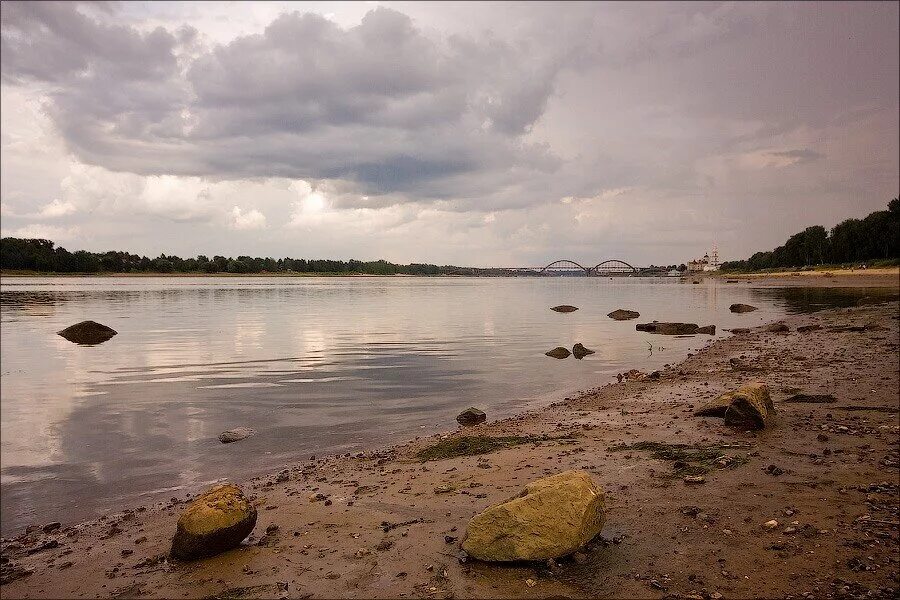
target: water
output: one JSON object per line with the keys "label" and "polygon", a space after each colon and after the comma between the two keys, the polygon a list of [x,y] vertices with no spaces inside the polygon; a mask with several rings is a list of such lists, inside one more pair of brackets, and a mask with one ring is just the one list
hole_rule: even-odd
{"label": "water", "polygon": [[[222,478],[241,479],[316,455],[365,449],[456,426],[454,415],[471,405],[485,409],[491,419],[506,416],[612,381],[615,374],[635,367],[647,371],[678,360],[712,340],[709,336],[678,338],[636,332],[633,324],[654,319],[714,324],[721,328],[756,325],[791,312],[853,301],[866,290],[845,293],[761,288],[707,281],[698,286],[672,279],[538,278],[7,278],[0,282],[2,450],[2,532],[6,536],[30,523],[68,522],[185,493]],[[102,346],[77,346],[54,333],[86,318],[102,322],[120,333]],[[583,360],[547,358],[544,351],[579,342],[597,351]],[[237,426],[253,427],[258,435],[228,446],[217,442],[219,432]],[[604,315],[617,307],[640,311],[638,321],[615,322]],[[735,301],[761,306],[757,312],[732,316],[727,307]],[[581,307],[575,314],[557,314],[548,307],[566,303]]]}

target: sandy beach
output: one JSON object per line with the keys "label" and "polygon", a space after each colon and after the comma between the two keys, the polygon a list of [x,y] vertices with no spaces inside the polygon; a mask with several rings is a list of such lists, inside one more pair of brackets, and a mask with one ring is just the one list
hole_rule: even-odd
{"label": "sandy beach", "polygon": [[[241,547],[205,560],[182,563],[167,558],[176,522],[188,497],[130,509],[86,523],[39,524],[28,532],[2,542],[2,597],[126,597],[243,598],[376,597],[849,598],[894,598],[898,590],[898,467],[900,463],[898,408],[898,303],[888,303],[788,317],[789,333],[771,333],[762,326],[716,341],[679,364],[666,367],[657,377],[614,383],[509,419],[489,423],[362,454],[303,458],[266,477],[237,482],[254,500],[260,515],[252,535]],[[466,557],[459,547],[469,520],[484,508],[513,496],[529,481],[569,469],[586,470],[607,494],[607,519],[602,534],[576,555],[547,563],[504,565],[481,563]],[[752,380],[767,383],[778,413],[774,427],[757,432],[734,430],[718,419],[692,416],[699,403]],[[508,436],[507,447],[489,453],[422,461],[420,450],[462,436]],[[647,442],[687,445],[680,450],[714,449],[715,461],[674,461]],[[833,395],[832,403],[791,403],[784,400],[797,393]],[[702,471],[704,484],[686,484],[683,474]],[[797,326],[819,326],[799,333]],[[881,285],[892,285],[889,273]]]}

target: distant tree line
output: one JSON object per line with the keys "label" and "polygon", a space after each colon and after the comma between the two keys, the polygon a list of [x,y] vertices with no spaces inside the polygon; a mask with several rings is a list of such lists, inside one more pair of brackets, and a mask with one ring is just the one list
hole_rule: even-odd
{"label": "distant tree line", "polygon": [[214,256],[210,259],[205,255],[184,259],[178,256],[161,254],[154,258],[118,251],[95,253],[81,250],[72,253],[49,240],[6,237],[0,240],[0,268],[7,270],[24,270],[44,272],[67,273],[225,273],[243,274],[264,273],[314,273],[392,275],[399,274],[412,275],[475,274],[473,269],[417,263],[402,265],[383,260],[371,261],[347,260],[320,260],[241,256],[235,257]]}
{"label": "distant tree line", "polygon": [[746,260],[724,262],[720,268],[724,271],[753,271],[771,268],[793,268],[826,264],[859,263],[866,261],[900,259],[900,199],[894,198],[889,202],[887,210],[873,212],[863,219],[847,219],[828,231],[822,226],[812,226],[791,236],[784,244],[771,251],[757,252]]}

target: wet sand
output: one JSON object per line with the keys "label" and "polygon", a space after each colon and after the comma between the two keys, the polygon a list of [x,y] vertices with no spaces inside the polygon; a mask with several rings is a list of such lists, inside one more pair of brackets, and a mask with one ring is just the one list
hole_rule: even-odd
{"label": "wet sand", "polygon": [[818,287],[897,287],[900,283],[900,268],[896,267],[885,268],[859,269],[852,270],[846,269],[826,271],[792,271],[769,273],[734,274],[726,273],[714,273],[714,277],[739,283],[751,283],[757,286],[761,285],[774,287],[789,286]]}
{"label": "wet sand", "polygon": [[[898,398],[898,303],[887,303],[786,318],[790,334],[767,333],[762,326],[712,343],[682,363],[665,368],[658,379],[611,384],[530,413],[443,435],[535,435],[546,439],[486,454],[420,463],[414,453],[442,438],[438,435],[366,454],[305,460],[286,466],[283,472],[241,483],[257,504],[260,516],[253,534],[240,548],[196,563],[178,563],[165,560],[185,498],[110,515],[99,520],[2,540],[3,597],[288,597],[541,597],[690,598],[805,597],[894,598],[898,590],[898,468],[900,461]],[[605,529],[580,555],[549,564],[491,565],[465,559],[459,545],[469,519],[489,505],[507,499],[532,479],[574,468],[588,471],[607,493],[608,514]],[[757,433],[730,429],[720,419],[692,417],[699,403],[748,381],[766,381],[779,414],[774,427]],[[726,459],[711,464],[703,484],[688,485],[672,461],[654,458],[649,451],[620,447],[648,441],[718,447]],[[834,395],[834,404],[786,403],[786,398],[798,392]],[[730,359],[739,358],[753,370],[735,370]],[[800,333],[796,327],[815,324],[820,329]],[[435,488],[449,484],[454,491],[436,494]]]}

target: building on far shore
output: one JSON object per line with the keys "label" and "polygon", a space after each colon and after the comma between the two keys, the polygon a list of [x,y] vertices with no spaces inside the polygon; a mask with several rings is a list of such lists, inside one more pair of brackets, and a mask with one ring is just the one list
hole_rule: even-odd
{"label": "building on far shore", "polygon": [[720,265],[718,255],[718,250],[716,245],[714,245],[712,255],[705,253],[703,257],[699,259],[689,261],[687,264],[687,272],[719,271]]}

